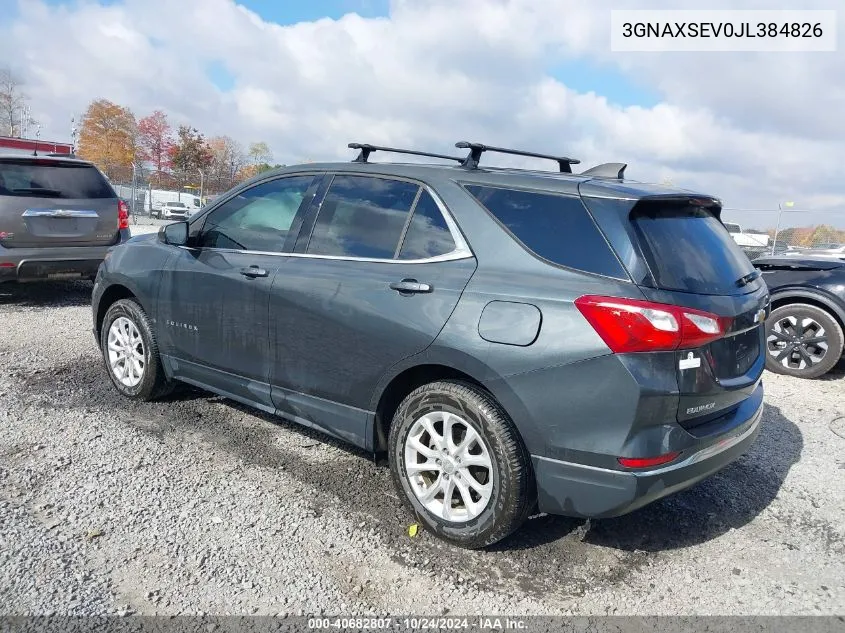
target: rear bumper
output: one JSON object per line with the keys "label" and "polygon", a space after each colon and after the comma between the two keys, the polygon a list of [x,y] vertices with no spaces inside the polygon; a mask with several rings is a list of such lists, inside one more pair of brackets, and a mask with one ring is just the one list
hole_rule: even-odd
{"label": "rear bumper", "polygon": [[[0,282],[15,281],[24,282],[28,281],[94,278],[99,267],[112,245],[89,247],[23,248],[4,249],[0,246]],[[129,230],[121,230],[119,239],[116,244],[125,242],[130,236]]]}
{"label": "rear bumper", "polygon": [[644,471],[615,470],[562,461],[539,456],[532,456],[538,488],[540,512],[570,516],[599,518],[623,515],[664,497],[689,487],[720,470],[741,456],[755,440],[759,430],[763,409],[762,384],[748,402],[750,411],[746,410],[745,419],[728,432],[708,439],[689,451],[684,451],[678,460],[668,465]]}

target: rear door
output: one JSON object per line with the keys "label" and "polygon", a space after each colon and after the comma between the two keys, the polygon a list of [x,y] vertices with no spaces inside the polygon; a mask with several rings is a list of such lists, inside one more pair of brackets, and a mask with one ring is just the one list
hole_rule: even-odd
{"label": "rear door", "polygon": [[96,167],[87,162],[49,158],[9,157],[0,159],[0,245],[6,248],[27,247],[55,247],[108,245],[114,243],[118,234],[118,199],[113,189]]}
{"label": "rear door", "polygon": [[672,360],[679,387],[678,422],[687,427],[696,426],[721,415],[748,397],[757,387],[764,365],[764,324],[769,302],[769,294],[765,282],[719,219],[719,207],[711,200],[681,197],[645,199],[638,202],[585,199],[587,204],[617,250],[628,265],[646,298],[652,301],[697,309],[722,317],[729,323],[725,336],[699,349],[683,349],[674,353]]}
{"label": "rear door", "polygon": [[273,401],[281,413],[363,446],[369,403],[379,380],[395,363],[424,350],[434,341],[455,307],[477,264],[444,207],[427,187],[415,182],[396,178],[356,175],[336,175],[306,218],[295,250],[280,268],[271,289],[270,312],[274,360],[271,375]]}

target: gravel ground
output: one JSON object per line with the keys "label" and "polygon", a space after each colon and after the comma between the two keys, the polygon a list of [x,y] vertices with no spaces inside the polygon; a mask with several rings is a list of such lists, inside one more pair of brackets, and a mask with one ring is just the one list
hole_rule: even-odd
{"label": "gravel ground", "polygon": [[158,231],[161,226],[170,223],[170,221],[153,218],[146,216],[140,215],[130,219],[130,234],[133,236],[159,232]]}
{"label": "gravel ground", "polygon": [[88,282],[0,287],[0,587],[2,610],[19,614],[208,614],[349,613],[504,614],[844,614],[845,606],[845,425],[834,420],[845,413],[845,374],[840,370],[819,381],[802,381],[766,374],[767,404],[761,436],[747,456],[696,487],[622,518],[592,522],[545,516],[533,517],[521,532],[489,551],[469,552],[450,548],[425,533],[408,538],[409,520],[394,493],[386,466],[355,450],[304,429],[195,389],[155,404],[135,404],[119,397],[107,380],[91,333]]}

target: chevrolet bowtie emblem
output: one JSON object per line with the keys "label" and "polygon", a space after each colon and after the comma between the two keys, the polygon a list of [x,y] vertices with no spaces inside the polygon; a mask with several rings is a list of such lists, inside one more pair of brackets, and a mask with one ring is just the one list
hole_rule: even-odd
{"label": "chevrolet bowtie emblem", "polygon": [[758,323],[764,321],[765,319],[766,313],[765,309],[760,309],[755,313],[753,321],[754,323]]}

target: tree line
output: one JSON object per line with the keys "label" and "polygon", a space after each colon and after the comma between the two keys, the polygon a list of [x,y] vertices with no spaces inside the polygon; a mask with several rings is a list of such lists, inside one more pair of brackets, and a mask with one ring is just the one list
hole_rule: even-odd
{"label": "tree line", "polygon": [[105,99],[98,99],[91,102],[82,118],[76,150],[77,155],[94,163],[115,183],[130,183],[134,172],[137,183],[155,188],[202,188],[206,194],[219,193],[261,172],[280,166],[271,164],[272,152],[265,141],[253,142],[246,148],[229,136],[217,136],[208,138],[195,127],[187,125],[173,127],[165,113],[158,109],[138,120],[130,109]]}
{"label": "tree line", "polygon": [[[777,240],[794,246],[809,247],[820,244],[835,243],[845,243],[845,231],[825,224],[811,227],[792,227],[780,230],[777,234]],[[766,231],[770,237],[774,237],[775,230]]]}

